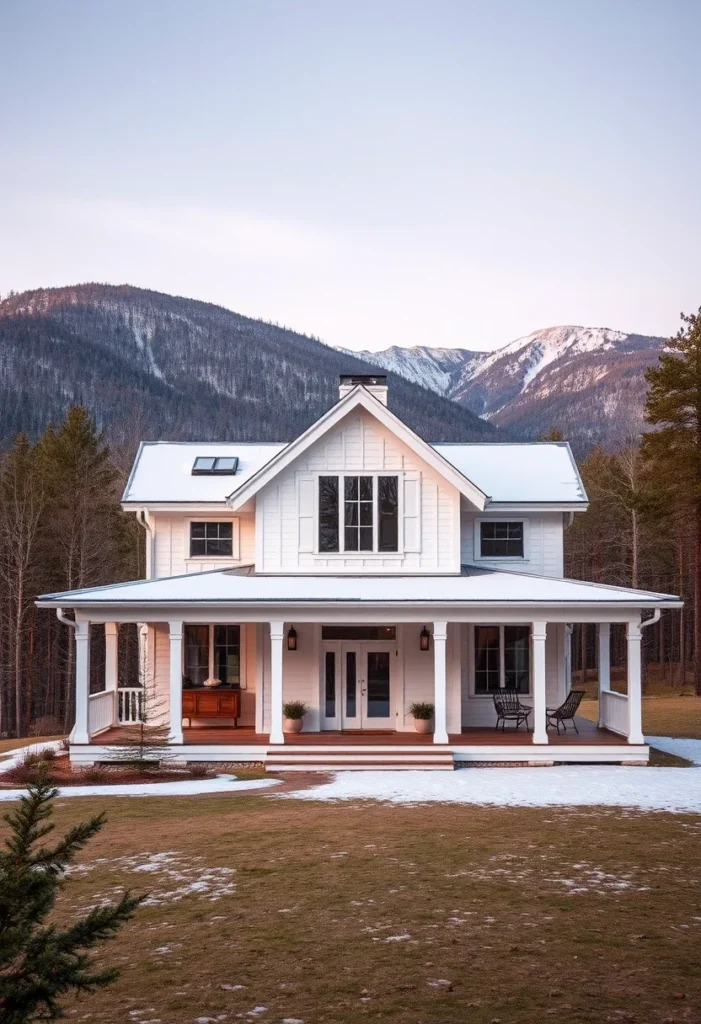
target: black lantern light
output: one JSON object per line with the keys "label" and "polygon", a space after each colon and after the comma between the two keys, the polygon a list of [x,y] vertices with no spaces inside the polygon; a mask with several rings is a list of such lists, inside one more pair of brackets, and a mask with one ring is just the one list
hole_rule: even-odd
{"label": "black lantern light", "polygon": [[293,651],[297,650],[297,633],[293,626],[291,626],[288,632],[287,637],[287,647],[289,651]]}
{"label": "black lantern light", "polygon": [[430,647],[430,634],[425,625],[420,634],[420,651],[428,651]]}

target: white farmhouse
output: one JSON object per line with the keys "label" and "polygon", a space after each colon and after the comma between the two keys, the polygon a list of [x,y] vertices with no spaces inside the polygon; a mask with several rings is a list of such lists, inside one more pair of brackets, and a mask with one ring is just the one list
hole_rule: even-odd
{"label": "white farmhouse", "polygon": [[[456,762],[641,762],[649,757],[641,729],[641,631],[665,609],[681,607],[673,596],[564,579],[562,537],[573,516],[587,508],[587,498],[567,443],[505,444],[428,444],[388,410],[386,377],[341,377],[340,401],[291,444],[142,443],[122,499],[145,529],[146,580],[45,596],[38,601],[74,628],[76,644],[76,722],[71,737],[71,758],[80,764],[110,759],[124,724],[139,716],[140,692],[118,688],[117,636],[120,623],[140,624],[145,685],[155,691],[170,727],[170,742],[184,761],[263,761],[274,770],[382,767],[453,767]],[[598,623],[600,707],[599,725],[571,717],[570,638],[572,622]],[[610,624],[623,622],[627,635],[627,693],[610,690]],[[104,624],[106,647],[104,691],[89,694],[90,624]],[[282,706],[293,700],[308,704],[301,733],[286,733]],[[409,708],[417,701],[434,705],[433,731],[420,734]]]}

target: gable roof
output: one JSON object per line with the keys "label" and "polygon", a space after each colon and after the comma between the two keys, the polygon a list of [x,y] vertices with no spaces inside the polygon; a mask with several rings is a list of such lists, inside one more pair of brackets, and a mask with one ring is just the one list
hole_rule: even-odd
{"label": "gable roof", "polygon": [[456,604],[467,607],[497,606],[528,607],[565,605],[578,606],[603,605],[629,608],[682,607],[680,599],[672,595],[518,572],[464,565],[460,575],[448,576],[408,575],[404,576],[354,575],[343,577],[323,575],[258,575],[247,566],[43,595],[36,602],[43,607],[77,607],[113,605],[162,605],[193,606],[230,604],[235,605],[279,605],[289,602],[296,605],[407,605]]}
{"label": "gable roof", "polygon": [[239,508],[314,443],[352,411],[361,408],[365,410],[402,441],[439,474],[449,482],[481,512],[489,500],[485,492],[410,428],[364,387],[357,386],[341,399],[305,431],[245,481],[240,481],[227,499],[234,511]]}

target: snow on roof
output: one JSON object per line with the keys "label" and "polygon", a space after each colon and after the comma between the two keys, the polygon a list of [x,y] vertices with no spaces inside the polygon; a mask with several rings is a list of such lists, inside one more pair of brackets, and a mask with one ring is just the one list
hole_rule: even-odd
{"label": "snow on roof", "polygon": [[[238,488],[288,445],[281,443],[195,443],[145,442],[140,446],[122,501],[131,503],[224,502],[233,489]],[[432,444],[434,450],[491,498],[491,502],[584,503],[587,498],[568,444],[561,442],[525,444]],[[235,477],[192,476],[192,467],[196,456],[236,456],[240,460]]]}
{"label": "snow on roof", "polygon": [[534,443],[492,444],[437,444],[432,447],[490,496],[492,502],[523,502],[582,503],[588,500],[569,446],[566,442],[538,442]]}
{"label": "snow on roof", "polygon": [[[280,443],[262,443],[212,442],[200,443],[144,442],[140,447],[122,498],[124,502],[142,503],[161,502],[225,502],[234,485],[238,487],[287,445]],[[239,461],[235,476],[192,476],[192,469],[196,456],[238,457]]]}
{"label": "snow on roof", "polygon": [[378,604],[398,605],[407,604],[456,603],[469,605],[504,604],[512,605],[599,604],[641,607],[680,603],[670,595],[521,573],[464,566],[461,576],[369,576],[254,575],[248,566],[230,570],[219,570],[41,596],[39,603],[69,607],[112,604],[201,604],[319,603]]}

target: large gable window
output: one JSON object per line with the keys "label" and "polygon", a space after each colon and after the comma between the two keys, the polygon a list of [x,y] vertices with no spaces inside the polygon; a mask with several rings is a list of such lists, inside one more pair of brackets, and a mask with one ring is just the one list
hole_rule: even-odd
{"label": "large gable window", "polygon": [[233,557],[233,522],[190,522],[190,557]]}
{"label": "large gable window", "polygon": [[318,549],[320,553],[369,552],[397,552],[399,547],[399,527],[398,476],[354,475],[348,474],[340,476],[320,476],[318,487]]}
{"label": "large gable window", "polygon": [[524,558],[524,526],[523,521],[481,521],[480,526],[480,558]]}
{"label": "large gable window", "polygon": [[474,692],[478,695],[487,695],[505,689],[515,690],[523,695],[530,692],[530,655],[529,640],[530,634],[528,626],[498,626],[476,626],[474,630]]}

